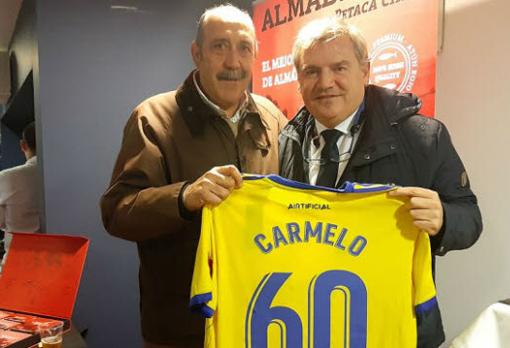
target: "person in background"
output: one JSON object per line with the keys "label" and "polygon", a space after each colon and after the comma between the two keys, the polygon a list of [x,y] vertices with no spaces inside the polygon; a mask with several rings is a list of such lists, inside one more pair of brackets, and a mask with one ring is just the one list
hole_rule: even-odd
{"label": "person in background", "polygon": [[278,171],[278,134],[286,123],[286,118],[268,99],[246,92],[252,76],[252,67],[257,51],[254,25],[248,14],[231,5],[222,5],[205,11],[199,22],[196,38],[191,47],[191,54],[197,69],[192,71],[177,90],[157,95],[146,100],[136,107],[126,125],[120,152],[115,165],[110,185],[100,201],[104,226],[110,234],[137,243],[140,262],[139,270],[141,322],[145,347],[203,347],[204,323],[202,318],[191,313],[188,307],[191,280],[195,255],[200,233],[200,210],[206,204],[216,205],[226,198],[232,190],[242,184],[241,172],[275,175]]}
{"label": "person in background", "polygon": [[[25,127],[22,132],[22,137],[20,141],[20,148],[26,158],[26,162],[22,165],[6,169],[0,172],[0,229],[4,232],[39,232],[41,227],[40,224],[40,198],[36,148],[35,124],[32,122]],[[5,234],[5,247],[0,249],[0,259],[3,258],[5,252],[8,248],[9,234]]]}
{"label": "person in background", "polygon": [[[293,57],[304,106],[282,131],[280,138],[280,174],[286,178],[322,186],[338,187],[345,181],[373,183],[391,183],[402,186],[389,194],[409,198],[407,206],[416,226],[430,235],[432,255],[443,255],[452,250],[468,248],[478,239],[482,229],[482,221],[476,197],[470,188],[466,171],[452,143],[445,125],[435,119],[418,115],[422,103],[414,96],[368,84],[370,67],[366,42],[358,30],[337,18],[326,18],[313,21],[301,29],[294,44]],[[437,306],[418,320],[418,347],[437,347],[445,340],[439,311]]]}

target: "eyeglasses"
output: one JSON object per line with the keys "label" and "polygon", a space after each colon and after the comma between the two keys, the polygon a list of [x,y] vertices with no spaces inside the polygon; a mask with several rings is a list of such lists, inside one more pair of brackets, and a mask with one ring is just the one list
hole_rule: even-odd
{"label": "eyeglasses", "polygon": [[312,158],[310,155],[310,147],[313,139],[305,139],[304,147],[302,145],[302,155],[305,162],[310,165],[324,165],[331,162],[337,163],[341,163],[349,161],[351,157],[353,151],[354,145],[354,135],[343,135],[343,137],[348,137],[347,141],[349,141],[349,147],[347,151],[339,154],[337,158]]}

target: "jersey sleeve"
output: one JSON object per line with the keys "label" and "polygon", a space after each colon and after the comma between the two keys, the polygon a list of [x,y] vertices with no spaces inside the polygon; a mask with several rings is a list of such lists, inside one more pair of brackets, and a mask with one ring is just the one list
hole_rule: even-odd
{"label": "jersey sleeve", "polygon": [[425,232],[418,232],[417,239],[416,237],[413,264],[413,275],[414,297],[415,312],[418,314],[427,312],[431,309],[437,306],[436,293],[435,287],[432,274],[431,251],[429,237]]}
{"label": "jersey sleeve", "polygon": [[214,244],[214,236],[212,232],[213,228],[212,214],[210,208],[204,207],[202,215],[202,226],[201,233],[196,255],[193,275],[191,288],[190,303],[190,308],[193,312],[197,312],[207,318],[211,318],[216,308],[216,271],[214,266],[216,262]]}

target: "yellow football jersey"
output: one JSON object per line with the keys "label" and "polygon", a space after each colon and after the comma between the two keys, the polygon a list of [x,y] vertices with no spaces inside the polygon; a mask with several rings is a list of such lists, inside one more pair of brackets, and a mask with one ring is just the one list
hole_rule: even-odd
{"label": "yellow football jersey", "polygon": [[389,348],[417,347],[416,312],[425,312],[437,305],[431,270],[431,259],[428,235],[414,227],[410,215],[404,208],[405,201],[386,195],[393,187],[381,185],[367,185],[347,183],[342,189],[327,189],[298,183],[275,176],[246,176],[241,187],[215,208],[204,208],[201,235],[196,257],[191,293],[190,307],[207,317],[205,347],[226,348],[259,348],[264,347],[293,348],[358,347]]}

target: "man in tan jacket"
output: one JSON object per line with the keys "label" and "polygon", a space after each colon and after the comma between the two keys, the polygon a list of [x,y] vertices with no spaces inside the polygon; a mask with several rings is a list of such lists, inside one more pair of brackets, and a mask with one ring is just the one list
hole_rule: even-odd
{"label": "man in tan jacket", "polygon": [[191,315],[188,306],[189,288],[200,229],[200,209],[207,204],[217,205],[228,196],[231,191],[242,184],[241,172],[265,174],[278,173],[278,134],[286,123],[285,117],[271,102],[264,98],[247,92],[257,47],[253,22],[248,14],[229,4],[207,10],[200,19],[196,39],[192,44],[191,51],[196,68],[177,90],[157,95],[146,100],[136,107],[126,125],[121,149],[114,168],[111,183],[101,200],[102,215],[105,228],[114,236],[137,242],[140,260],[140,286],[142,329],[146,347],[203,347],[203,321],[196,315]]}

